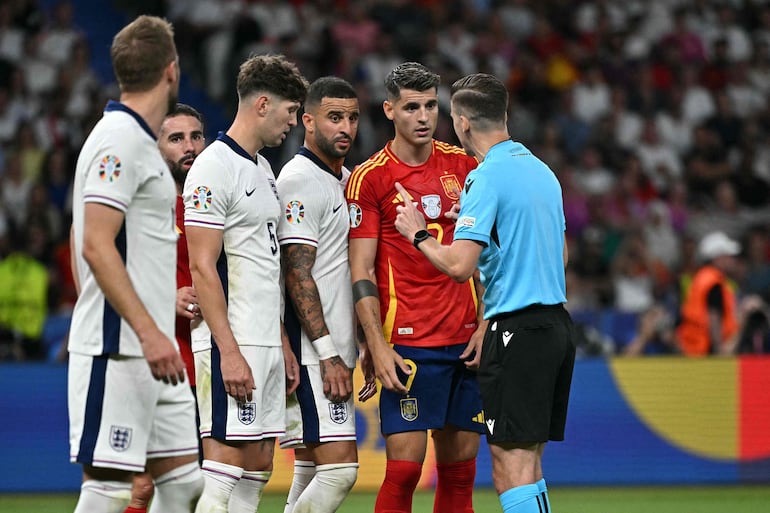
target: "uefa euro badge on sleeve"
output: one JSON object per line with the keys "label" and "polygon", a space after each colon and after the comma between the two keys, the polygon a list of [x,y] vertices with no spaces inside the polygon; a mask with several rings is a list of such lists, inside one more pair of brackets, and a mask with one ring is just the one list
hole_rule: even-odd
{"label": "uefa euro badge on sleeve", "polygon": [[408,397],[400,400],[401,415],[403,419],[410,422],[416,420],[418,416],[418,408],[417,399],[412,397]]}
{"label": "uefa euro badge on sleeve", "polygon": [[239,412],[238,414],[240,422],[245,425],[249,425],[255,421],[256,413],[256,408],[255,403],[251,402],[249,403],[239,403]]}
{"label": "uefa euro badge on sleeve", "polygon": [[421,197],[421,205],[426,215],[427,216],[432,219],[436,219],[440,216],[441,212],[441,199],[440,195],[436,194],[432,194],[430,195],[426,195]]}
{"label": "uefa euro badge on sleeve", "polygon": [[347,403],[343,402],[339,402],[337,403],[331,403],[327,406],[329,406],[330,417],[333,422],[337,424],[342,424],[346,422],[348,418],[348,414]]}
{"label": "uefa euro badge on sleeve", "polygon": [[110,445],[115,451],[122,452],[126,451],[130,447],[132,436],[132,428],[112,425],[110,431]]}

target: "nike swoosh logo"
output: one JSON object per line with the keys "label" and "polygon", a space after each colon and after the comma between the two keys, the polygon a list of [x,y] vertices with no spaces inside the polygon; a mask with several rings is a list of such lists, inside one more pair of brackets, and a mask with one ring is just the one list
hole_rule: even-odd
{"label": "nike swoosh logo", "polygon": [[339,205],[338,206],[333,208],[333,213],[335,213],[342,207],[344,203]]}
{"label": "nike swoosh logo", "polygon": [[255,192],[256,188],[255,188],[250,191],[246,190],[245,192],[246,196],[250,196],[249,197]]}

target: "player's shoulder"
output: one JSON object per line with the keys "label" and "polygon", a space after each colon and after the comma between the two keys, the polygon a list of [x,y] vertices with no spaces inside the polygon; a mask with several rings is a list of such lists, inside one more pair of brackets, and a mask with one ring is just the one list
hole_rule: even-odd
{"label": "player's shoulder", "polygon": [[474,167],[478,166],[478,161],[474,158],[468,155],[463,148],[457,146],[452,144],[437,140],[434,140],[434,155],[443,160],[458,161],[466,165],[470,165]]}
{"label": "player's shoulder", "polygon": [[369,183],[382,179],[383,175],[393,161],[388,152],[384,148],[374,154],[368,159],[357,166],[352,170],[347,183],[346,193],[348,197],[355,196],[360,192],[362,184]]}

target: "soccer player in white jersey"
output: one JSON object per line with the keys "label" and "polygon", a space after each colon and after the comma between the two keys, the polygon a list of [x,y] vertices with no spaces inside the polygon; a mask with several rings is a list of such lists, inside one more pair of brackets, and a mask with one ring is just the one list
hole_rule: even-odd
{"label": "soccer player in white jersey", "polygon": [[250,58],[241,65],[237,81],[239,104],[235,119],[226,133],[221,133],[196,159],[186,178],[183,194],[191,274],[203,320],[191,330],[204,458],[202,468],[206,485],[195,512],[254,513],[257,509],[262,491],[271,474],[275,439],[285,433],[285,396],[296,388],[298,374],[297,363],[283,331],[279,247],[277,237],[278,218],[282,214],[273,173],[267,160],[258,153],[261,148],[279,146],[297,123],[297,113],[306,95],[307,83],[296,67],[282,56],[259,56]]}
{"label": "soccer player in white jersey", "polygon": [[305,129],[304,145],[293,159],[283,167],[277,181],[283,212],[277,229],[287,296],[285,325],[294,352],[300,363],[300,381],[297,391],[297,402],[289,405],[289,424],[302,425],[301,440],[288,436],[280,441],[283,448],[301,442],[305,447],[295,449],[294,477],[284,513],[318,512],[329,513],[335,512],[356,481],[358,469],[352,375],[357,355],[354,331],[354,310],[348,260],[349,219],[344,192],[350,173],[343,164],[358,131],[359,106],[355,90],[347,81],[335,77],[322,77],[310,84],[302,118]]}
{"label": "soccer player in white jersey", "polygon": [[175,105],[178,92],[179,70],[171,25],[157,17],[141,16],[122,29],[114,38],[111,49],[112,64],[121,90],[120,102],[109,101],[104,114],[85,142],[76,165],[72,230],[77,278],[81,291],[74,310],[69,342],[68,398],[71,460],[83,465],[83,482],[75,513],[122,512],[129,502],[132,475],[146,468],[155,481],[156,490],[151,512],[190,512],[203,484],[197,460],[194,399],[185,381],[184,366],[174,339],[176,242],[174,226],[175,184],[157,147],[156,135],[167,112]]}

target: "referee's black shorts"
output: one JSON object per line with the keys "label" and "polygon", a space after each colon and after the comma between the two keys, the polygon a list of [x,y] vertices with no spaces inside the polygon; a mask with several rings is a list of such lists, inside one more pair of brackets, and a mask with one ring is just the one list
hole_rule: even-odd
{"label": "referee's black shorts", "polygon": [[484,411],[488,443],[518,442],[529,443],[563,440],[575,355],[575,331],[570,316],[562,305],[535,305],[490,319],[484,340],[478,378]]}

